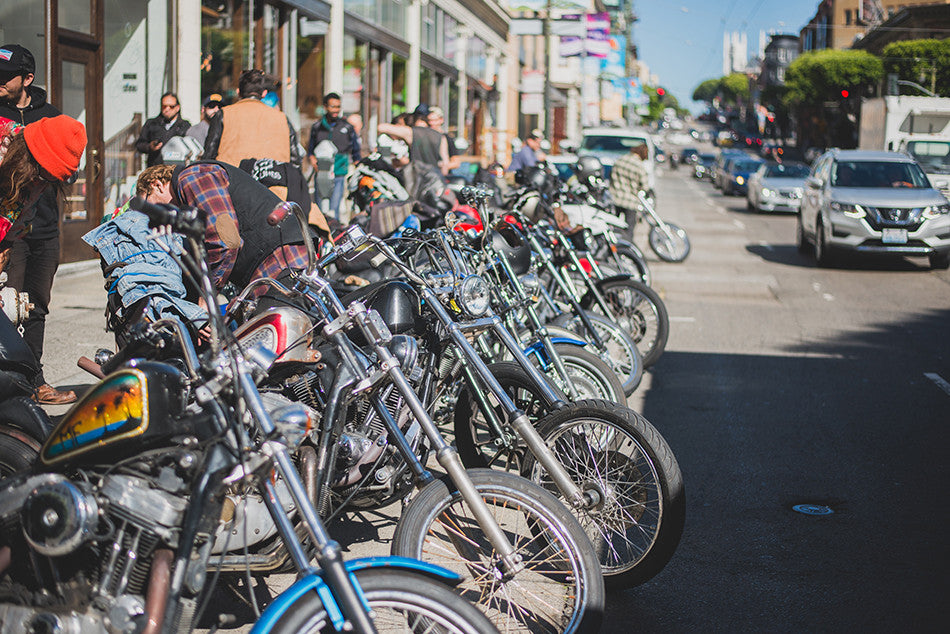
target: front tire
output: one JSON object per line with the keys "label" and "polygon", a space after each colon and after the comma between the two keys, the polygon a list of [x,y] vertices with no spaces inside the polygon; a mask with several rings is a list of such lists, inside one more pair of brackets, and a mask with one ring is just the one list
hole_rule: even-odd
{"label": "front tire", "polygon": [[798,252],[805,255],[810,249],[810,244],[805,233],[801,212],[799,212],[797,216],[796,231],[796,241]]}
{"label": "front tire", "polygon": [[522,560],[520,569],[511,578],[505,579],[497,563],[497,555],[453,483],[447,478],[426,485],[405,509],[394,534],[391,554],[420,559],[442,566],[464,577],[457,590],[463,597],[477,603],[499,629],[506,631],[514,629],[535,632],[597,632],[602,619],[604,606],[604,583],[594,550],[581,525],[553,495],[522,478],[505,472],[478,469],[467,471],[473,483]]}
{"label": "front tire", "polygon": [[[600,506],[576,510],[578,518],[593,543],[609,588],[627,588],[641,584],[658,574],[668,562],[677,548],[685,522],[685,495],[682,477],[677,461],[662,435],[645,419],[631,409],[602,401],[581,401],[554,412],[538,423],[540,434],[575,482],[582,486],[591,486],[604,497]],[[559,493],[550,478],[532,454],[528,454],[524,462],[524,476],[555,493]]]}
{"label": "front tire", "polygon": [[[626,396],[622,382],[613,368],[596,354],[579,345],[564,343],[554,344],[554,351],[560,358],[570,379],[577,391],[577,400],[589,398],[600,398],[622,404],[626,402]],[[546,359],[546,368],[541,368],[555,386],[570,396],[570,389],[555,367],[553,360]],[[535,365],[541,365],[537,354],[528,355]],[[542,348],[539,352],[543,356],[546,351]]]}
{"label": "front tire", "polygon": [[686,232],[683,228],[671,223],[665,223],[669,231],[665,231],[658,226],[654,226],[649,233],[649,242],[652,249],[662,260],[675,263],[684,261],[690,252],[691,246]]}
{"label": "front tire", "polygon": [[[642,356],[631,336],[617,324],[600,315],[584,311],[604,345],[604,349],[599,350],[602,357],[606,356],[623,384],[624,394],[628,397],[633,394],[641,382],[643,373],[643,361]],[[551,321],[552,324],[568,329],[589,341],[591,337],[579,315],[572,313],[563,313]]]}
{"label": "front tire", "polygon": [[820,217],[816,224],[814,243],[814,253],[817,264],[822,267],[830,267],[833,263],[833,259],[826,242],[825,234],[823,224]]}
{"label": "front tire", "polygon": [[[395,569],[372,568],[356,571],[355,575],[375,616],[374,623],[378,632],[426,632],[472,634],[487,634],[497,631],[489,620],[472,604],[456,594],[442,583],[415,572]],[[311,592],[295,602],[270,631],[280,634],[292,634],[318,632],[330,634],[335,632],[326,610],[316,593]]]}
{"label": "front tire", "polygon": [[[644,367],[649,367],[655,364],[665,349],[669,332],[669,317],[664,303],[652,288],[630,279],[616,279],[600,282],[598,286],[615,318],[616,323],[632,337],[641,353]],[[601,310],[592,294],[588,292],[581,301],[583,308],[602,314]]]}

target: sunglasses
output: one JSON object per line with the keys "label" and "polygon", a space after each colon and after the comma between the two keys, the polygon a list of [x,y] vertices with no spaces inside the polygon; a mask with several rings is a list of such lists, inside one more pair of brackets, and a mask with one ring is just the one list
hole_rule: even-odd
{"label": "sunglasses", "polygon": [[178,108],[180,104],[167,104],[163,103],[161,106],[162,109],[171,109]]}
{"label": "sunglasses", "polygon": [[0,71],[0,84],[5,84],[17,77],[22,76],[22,73],[19,71]]}

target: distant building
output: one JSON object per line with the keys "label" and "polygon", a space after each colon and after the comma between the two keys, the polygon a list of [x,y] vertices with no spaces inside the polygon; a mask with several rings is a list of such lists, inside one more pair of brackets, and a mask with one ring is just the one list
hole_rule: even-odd
{"label": "distant building", "polygon": [[886,45],[897,41],[923,39],[945,39],[950,31],[950,4],[934,5],[910,6],[902,9],[876,27],[869,30],[862,38],[855,42],[852,48],[865,50],[879,56]]}
{"label": "distant building", "polygon": [[745,72],[748,62],[748,51],[747,34],[738,32],[733,32],[729,33],[724,33],[723,46],[723,54],[722,75],[728,75],[735,72]]}
{"label": "distant building", "polygon": [[[908,5],[908,0],[821,0],[818,4],[815,15],[800,31],[800,50],[803,52],[826,49],[848,49],[868,31],[893,17]],[[913,5],[950,5],[950,0],[911,0]]]}
{"label": "distant building", "polygon": [[764,59],[762,65],[762,71],[760,75],[760,83],[762,87],[784,84],[786,70],[789,65],[799,54],[799,36],[791,34],[773,34],[765,48]]}

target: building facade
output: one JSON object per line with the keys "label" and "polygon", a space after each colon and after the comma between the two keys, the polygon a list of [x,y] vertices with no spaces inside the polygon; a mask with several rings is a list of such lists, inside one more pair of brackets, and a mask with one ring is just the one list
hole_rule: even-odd
{"label": "building facade", "polygon": [[158,114],[161,95],[168,90],[178,94],[184,118],[198,122],[202,97],[217,92],[229,99],[236,95],[238,77],[245,68],[260,68],[276,77],[279,105],[298,129],[301,142],[306,143],[310,125],[320,116],[323,94],[332,91],[342,94],[345,112],[362,114],[364,147],[371,147],[378,123],[423,103],[444,108],[450,133],[468,141],[470,153],[492,156],[512,135],[507,126],[517,95],[506,81],[519,59],[509,57],[508,12],[495,0],[169,0],[4,0],[0,6],[0,43],[18,43],[32,50],[37,61],[36,84],[47,88],[50,102],[85,124],[89,141],[77,182],[70,186],[62,215],[63,262],[94,256],[79,238],[128,197],[143,160],[133,146],[144,121]]}
{"label": "building facade", "polygon": [[857,41],[870,29],[889,19],[909,5],[927,5],[950,4],[949,0],[821,0],[812,19],[800,30],[801,51],[850,48]]}

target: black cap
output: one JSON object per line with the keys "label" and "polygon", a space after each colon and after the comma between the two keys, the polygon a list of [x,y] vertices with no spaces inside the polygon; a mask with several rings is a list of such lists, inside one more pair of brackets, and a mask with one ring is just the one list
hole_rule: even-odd
{"label": "black cap", "polygon": [[427,116],[429,113],[429,106],[425,103],[421,103],[414,109],[414,114],[423,116]]}
{"label": "black cap", "polygon": [[26,74],[35,74],[35,59],[31,52],[26,48],[16,44],[7,44],[0,47],[0,71],[11,72],[20,72]]}

